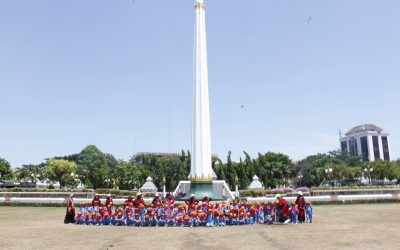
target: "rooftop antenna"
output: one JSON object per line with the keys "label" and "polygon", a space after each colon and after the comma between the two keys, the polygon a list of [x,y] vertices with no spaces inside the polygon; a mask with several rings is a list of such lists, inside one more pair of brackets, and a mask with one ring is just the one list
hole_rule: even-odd
{"label": "rooftop antenna", "polygon": [[342,138],[342,134],[341,130],[339,130],[339,134],[340,138]]}

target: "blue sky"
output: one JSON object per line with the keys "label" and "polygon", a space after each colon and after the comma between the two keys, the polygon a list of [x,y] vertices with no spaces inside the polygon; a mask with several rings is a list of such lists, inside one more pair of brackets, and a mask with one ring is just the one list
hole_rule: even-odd
{"label": "blue sky", "polygon": [[[178,152],[182,149],[190,149],[191,137],[191,106],[193,35],[193,1],[173,0],[166,1],[146,0],[71,0],[67,1],[41,0],[0,1],[0,156],[11,162],[13,167],[42,162],[44,158],[77,153],[86,145],[93,144],[121,159],[128,159],[137,151]],[[254,156],[259,152],[275,151],[287,154],[295,161],[308,155],[338,149],[338,130],[345,132],[358,124],[375,123],[391,135],[392,156],[399,158],[400,142],[400,113],[398,101],[400,90],[400,43],[399,16],[400,2],[396,0],[374,1],[357,0],[349,1],[281,1],[259,0],[245,1],[207,0],[207,29],[212,137],[212,151],[224,159],[229,149],[236,160],[245,150]]]}

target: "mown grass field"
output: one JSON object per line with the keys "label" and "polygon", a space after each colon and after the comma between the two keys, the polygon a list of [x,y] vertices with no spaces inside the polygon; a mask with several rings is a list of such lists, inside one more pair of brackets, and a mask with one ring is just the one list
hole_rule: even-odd
{"label": "mown grass field", "polygon": [[65,208],[0,207],[0,249],[204,249],[325,249],[400,249],[400,204],[392,204],[333,205],[314,207],[315,215],[313,224],[293,225],[275,225],[271,226],[263,225],[227,227],[221,228],[156,228],[112,227],[65,225],[63,223]]}

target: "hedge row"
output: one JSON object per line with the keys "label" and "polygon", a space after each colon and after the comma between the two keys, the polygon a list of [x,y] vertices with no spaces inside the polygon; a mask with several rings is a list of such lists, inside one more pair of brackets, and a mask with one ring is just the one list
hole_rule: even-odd
{"label": "hedge row", "polygon": [[[101,195],[111,194],[114,196],[136,196],[137,192],[137,191],[126,190],[106,189],[95,189],[97,190],[89,189],[38,189],[16,188],[0,188],[0,192],[47,192],[52,193],[56,192],[73,193],[97,193]],[[155,193],[143,193],[144,198],[145,197],[154,197]]]}
{"label": "hedge row", "polygon": [[0,192],[58,192],[77,193],[91,193],[95,191],[92,189],[50,189],[40,188],[36,189],[30,188],[22,188],[16,187],[18,188],[0,188]]}
{"label": "hedge row", "polygon": [[114,196],[116,195],[116,196],[120,195],[125,196],[130,196],[128,195],[136,196],[137,191],[124,190],[108,189],[98,188],[100,189],[96,189],[96,193],[101,194],[99,195],[110,194]]}
{"label": "hedge row", "polygon": [[[137,192],[138,191],[125,190],[107,189],[96,189],[96,193],[100,194],[101,195],[111,194],[113,196],[127,196],[131,195],[132,196],[136,196]],[[154,197],[155,193],[143,193],[143,197]]]}
{"label": "hedge row", "polygon": [[384,185],[380,186],[348,186],[330,187],[314,187],[310,188],[310,191],[329,190],[355,190],[374,189],[398,189],[400,186],[400,185]]}
{"label": "hedge row", "polygon": [[62,203],[0,203],[0,207],[66,207],[66,204]]}
{"label": "hedge row", "polygon": [[[287,189],[283,190],[243,190],[239,191],[239,195],[242,197],[258,197],[269,196],[273,196],[277,194],[285,194],[288,196],[292,195],[296,195],[296,193],[294,190],[290,189],[291,190]],[[305,192],[303,193],[307,194],[309,193]]]}

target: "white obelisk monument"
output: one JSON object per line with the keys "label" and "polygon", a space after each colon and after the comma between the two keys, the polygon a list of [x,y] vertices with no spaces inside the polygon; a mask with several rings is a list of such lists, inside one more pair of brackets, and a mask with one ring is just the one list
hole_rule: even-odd
{"label": "white obelisk monument", "polygon": [[184,197],[178,198],[184,200],[193,195],[200,198],[206,194],[215,200],[221,200],[229,198],[234,198],[229,188],[224,180],[213,180],[213,175],[211,153],[210,113],[209,102],[208,75],[206,37],[205,14],[205,5],[203,0],[196,0],[194,5],[195,11],[195,26],[194,49],[193,84],[193,99],[192,144],[191,167],[189,181],[180,181],[174,193],[175,195],[185,193]]}
{"label": "white obelisk monument", "polygon": [[212,182],[211,146],[210,119],[209,101],[208,80],[207,52],[206,39],[205,10],[205,5],[203,0],[196,0],[195,7],[195,26],[194,49],[193,88],[193,99],[192,144],[192,152],[191,165],[190,180],[193,182]]}

